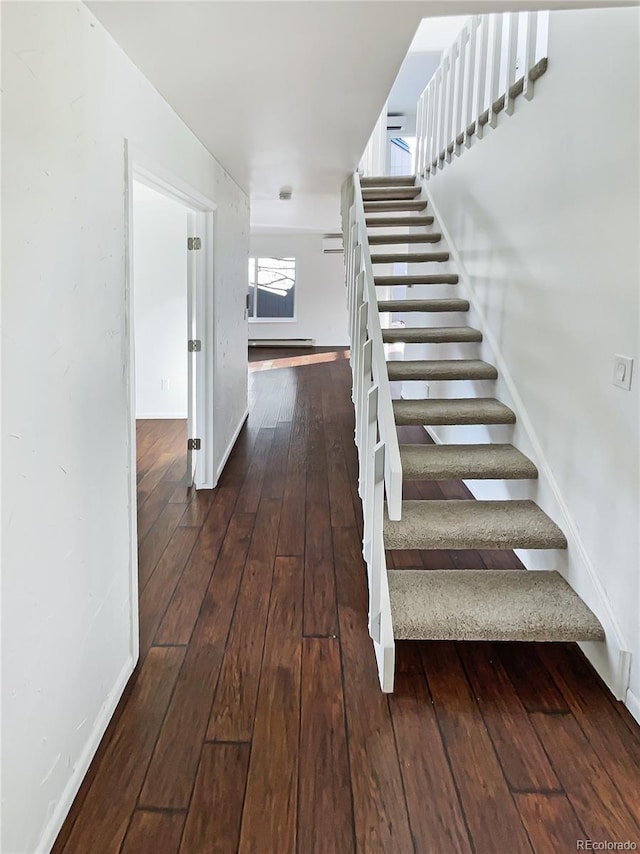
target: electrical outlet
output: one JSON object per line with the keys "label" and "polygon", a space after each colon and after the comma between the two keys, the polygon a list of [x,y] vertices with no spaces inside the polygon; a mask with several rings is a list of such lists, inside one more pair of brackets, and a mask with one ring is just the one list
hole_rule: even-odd
{"label": "electrical outlet", "polygon": [[633,365],[633,358],[615,354],[614,359],[614,365],[613,384],[625,390],[630,390],[631,384]]}
{"label": "electrical outlet", "polygon": [[161,379],[161,390],[169,390],[170,384],[169,380],[170,379],[166,378],[165,379]]}

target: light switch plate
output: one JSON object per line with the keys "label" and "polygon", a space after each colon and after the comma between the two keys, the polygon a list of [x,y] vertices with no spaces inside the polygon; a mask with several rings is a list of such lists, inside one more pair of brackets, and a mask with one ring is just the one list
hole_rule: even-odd
{"label": "light switch plate", "polygon": [[614,357],[614,365],[613,384],[616,386],[626,390],[630,390],[631,386],[632,373],[633,369],[633,360],[632,358],[616,354]]}

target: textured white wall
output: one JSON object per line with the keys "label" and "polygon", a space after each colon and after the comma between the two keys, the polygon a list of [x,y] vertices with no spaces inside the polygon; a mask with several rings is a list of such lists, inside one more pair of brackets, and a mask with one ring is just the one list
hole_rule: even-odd
{"label": "textured white wall", "polygon": [[[571,548],[561,568],[606,621],[604,605],[607,601],[622,638],[610,634],[610,656],[618,643],[633,653],[631,686],[636,698],[640,697],[639,566],[639,328],[639,164],[638,9],[551,12],[549,34],[549,68],[530,103],[518,100],[513,118],[501,116],[498,127],[430,180],[428,186],[470,274],[473,291],[522,403],[521,413],[527,416],[556,486],[544,477],[538,485],[513,484],[500,492],[493,484],[474,484],[477,497],[528,494],[540,501],[564,527],[562,503],[574,528]],[[631,393],[612,386],[614,353],[635,357],[636,371]],[[507,435],[506,429],[437,429],[445,441],[480,440]],[[432,384],[431,395],[459,396],[462,384]],[[521,421],[515,430],[516,444],[536,458]],[[551,554],[526,554],[530,565],[540,567],[558,559]],[[511,404],[510,390],[501,379],[496,396]],[[469,390],[478,396],[492,393],[491,385],[477,383]],[[473,357],[474,347],[452,348],[443,358],[464,352]],[[593,647],[588,652],[597,661],[599,652]],[[479,322],[472,312],[469,323]]]}
{"label": "textured white wall", "polygon": [[3,788],[2,851],[14,854],[48,849],[69,806],[110,713],[132,669],[130,560],[128,343],[125,310],[125,140],[216,202],[215,392],[223,403],[215,408],[216,458],[220,459],[246,407],[246,323],[244,319],[249,215],[247,198],[127,58],[84,5],[75,3],[2,3],[2,204],[3,419],[2,762]]}
{"label": "textured white wall", "polygon": [[274,235],[251,235],[251,255],[263,257],[296,257],[296,269],[296,322],[253,322],[249,324],[249,337],[253,339],[266,338],[313,338],[317,346],[342,346],[348,344],[348,325],[343,254],[322,254],[322,234],[284,234]]}
{"label": "textured white wall", "polygon": [[[187,388],[187,209],[178,203],[134,181],[133,246],[136,418],[187,418]],[[168,388],[162,388],[163,380],[168,380]]]}

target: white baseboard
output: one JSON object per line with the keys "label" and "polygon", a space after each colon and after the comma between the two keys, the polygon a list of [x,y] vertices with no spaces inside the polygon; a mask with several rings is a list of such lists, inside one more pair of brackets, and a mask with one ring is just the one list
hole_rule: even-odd
{"label": "white baseboard", "polygon": [[105,702],[71,775],[37,845],[35,854],[49,854],[71,807],[102,739],[135,666],[133,659],[128,658]]}
{"label": "white baseboard", "polygon": [[174,420],[177,419],[186,420],[188,416],[186,412],[153,412],[149,413],[136,413],[136,420],[155,420],[170,419]]}
{"label": "white baseboard", "polygon": [[249,408],[247,408],[242,416],[234,433],[224,453],[221,461],[217,468],[215,475],[215,481],[211,488],[216,486],[235,444],[242,429],[249,415]]}
{"label": "white baseboard", "polygon": [[625,700],[625,704],[629,711],[640,725],[640,698],[638,697],[629,689],[627,692]]}

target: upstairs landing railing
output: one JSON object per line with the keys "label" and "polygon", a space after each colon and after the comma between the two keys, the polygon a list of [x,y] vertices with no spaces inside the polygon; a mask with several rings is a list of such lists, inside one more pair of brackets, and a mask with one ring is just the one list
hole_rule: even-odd
{"label": "upstairs landing railing", "polygon": [[527,101],[533,97],[535,81],[547,70],[548,12],[513,12],[473,17],[444,56],[440,65],[419,99],[417,109],[415,163],[415,173],[428,178],[472,144],[474,137],[481,140],[486,125],[496,128],[499,114],[512,115],[515,99],[522,93]]}

